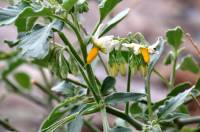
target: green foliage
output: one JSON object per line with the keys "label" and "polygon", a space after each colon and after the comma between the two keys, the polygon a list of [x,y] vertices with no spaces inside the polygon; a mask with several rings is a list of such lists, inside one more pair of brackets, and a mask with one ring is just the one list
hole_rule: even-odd
{"label": "green foliage", "polygon": [[125,9],[125,10],[116,15],[116,16],[109,21],[108,22],[106,26],[101,34],[101,36],[107,33],[108,32],[120,22],[128,15],[129,11],[129,9]]}
{"label": "green foliage", "polygon": [[179,67],[180,69],[185,71],[189,71],[193,73],[197,73],[195,74],[199,73],[200,69],[197,63],[193,58],[191,55],[189,55],[184,58],[183,59]]}
{"label": "green foliage", "polygon": [[103,20],[112,10],[120,1],[121,3],[121,0],[102,0],[99,6],[100,14],[100,21],[104,21]]}
{"label": "green foliage", "polygon": [[102,85],[101,89],[101,93],[104,95],[106,95],[109,91],[110,90],[113,88],[116,82],[115,78],[114,78],[110,76],[109,76],[105,78]]}
{"label": "green foliage", "polygon": [[65,10],[70,11],[76,3],[78,0],[63,0],[63,4],[62,5]]}
{"label": "green foliage", "polygon": [[171,51],[170,53],[167,53],[169,54],[165,57],[164,62],[164,64],[167,65],[171,64],[173,60],[173,55]]}
{"label": "green foliage", "polygon": [[108,95],[105,99],[105,103],[109,104],[113,104],[120,103],[120,102],[125,103],[129,101],[138,101],[142,99],[142,98],[146,96],[145,94],[139,93],[132,93],[126,92],[128,93],[122,92],[118,92],[116,93],[112,93],[114,94]]}
{"label": "green foliage", "polygon": [[79,88],[77,88],[73,85],[70,83],[66,81],[63,81],[61,82],[52,88],[51,90],[56,92],[60,93],[69,97],[72,97],[78,94],[79,90]]}
{"label": "green foliage", "polygon": [[173,29],[169,29],[166,33],[166,36],[167,40],[170,45],[171,46],[176,50],[179,48],[182,42],[183,36],[183,29],[182,31],[181,27],[177,27]]}
{"label": "green foliage", "polygon": [[31,83],[30,76],[24,72],[19,72],[15,73],[14,77],[16,81],[17,81],[19,85],[26,89],[30,89],[31,87]]}
{"label": "green foliage", "polygon": [[[0,51],[0,78],[13,90],[11,90],[46,109],[53,108],[41,125],[39,131],[43,132],[62,131],[77,132],[81,131],[84,121],[89,119],[86,115],[92,116],[94,113],[101,112],[103,124],[103,131],[108,132],[132,132],[131,126],[135,127],[138,131],[151,132],[156,132],[167,131],[171,129],[179,131],[182,126],[181,121],[188,120],[188,111],[185,102],[189,102],[192,98],[187,95],[199,96],[200,90],[200,78],[194,86],[190,86],[190,83],[186,82],[174,86],[176,71],[178,68],[195,73],[199,73],[199,67],[196,61],[189,55],[184,58],[178,66],[179,59],[182,49],[181,45],[183,41],[184,32],[179,26],[173,29],[169,29],[166,33],[166,39],[159,37],[156,43],[152,45],[146,40],[142,33],[130,33],[126,36],[104,36],[128,15],[129,9],[124,10],[109,20],[103,29],[101,29],[103,20],[108,16],[121,0],[101,0],[99,6],[99,20],[95,25],[94,30],[90,32],[86,31],[84,25],[79,17],[82,17],[82,13],[86,13],[89,9],[89,1],[85,0],[57,0],[41,1],[22,0],[18,4],[5,8],[0,8],[0,26],[15,24],[18,32],[17,40],[13,41],[8,40],[4,41],[11,48],[16,49],[10,52]],[[166,86],[171,88],[166,98],[154,103],[151,100],[151,82],[151,75],[162,55],[164,49],[164,45],[166,40],[172,48],[164,61],[165,65],[172,64],[172,70],[170,80],[166,80],[162,75],[157,72],[160,78],[167,84]],[[117,88],[115,90],[116,77],[119,72],[122,76],[126,76],[127,68],[133,72],[128,76],[127,86],[129,86],[131,80],[131,74],[134,75],[138,72],[142,72],[145,88],[145,93],[133,93],[128,87],[126,92],[119,92]],[[108,64],[109,75],[106,76],[102,82],[94,71],[99,70],[88,64],[87,61],[88,49],[97,45],[99,45],[96,52],[92,54],[94,59],[103,51],[101,47],[105,48],[109,55]],[[17,68],[23,64],[38,68],[44,81],[44,87],[34,84],[44,92],[48,96],[41,101],[29,91],[32,87],[31,82],[31,76],[27,73],[17,71]],[[110,129],[106,113],[109,113],[123,120],[124,124],[115,124]],[[126,103],[125,112],[115,108],[115,104],[121,103]],[[46,72],[40,71],[44,67],[50,74],[46,75]],[[68,37],[69,33],[65,34],[66,29],[73,37]],[[145,57],[150,58],[150,62],[145,60]],[[77,41],[71,41],[71,38],[76,38]],[[103,62],[103,64],[107,73],[107,67]],[[91,129],[95,130],[93,123]],[[61,39],[63,43],[58,40]]]}
{"label": "green foliage", "polygon": [[163,118],[167,117],[168,113],[169,115],[170,113],[175,111],[179,106],[183,104],[185,100],[190,93],[192,89],[193,88],[186,90],[183,92],[174,97],[170,98],[167,100],[166,100],[164,104],[158,108],[158,112],[157,114],[159,119],[163,119]]}
{"label": "green foliage", "polygon": [[191,87],[191,84],[189,82],[186,82],[179,84],[176,86],[175,87],[167,96],[175,96],[187,89]]}

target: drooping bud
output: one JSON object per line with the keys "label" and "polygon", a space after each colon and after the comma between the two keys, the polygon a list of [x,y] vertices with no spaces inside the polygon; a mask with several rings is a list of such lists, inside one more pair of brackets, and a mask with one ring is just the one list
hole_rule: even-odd
{"label": "drooping bud", "polygon": [[147,67],[148,69],[147,65],[141,65],[139,68],[142,75],[144,78],[147,74]]}

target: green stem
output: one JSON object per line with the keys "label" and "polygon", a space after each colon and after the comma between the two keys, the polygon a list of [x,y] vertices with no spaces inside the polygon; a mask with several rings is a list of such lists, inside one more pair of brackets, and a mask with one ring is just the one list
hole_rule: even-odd
{"label": "green stem", "polygon": [[170,88],[170,85],[167,79],[164,78],[160,73],[160,72],[155,69],[153,70],[156,75],[160,78],[162,82],[164,82],[167,86],[168,87]]}
{"label": "green stem", "polygon": [[48,80],[46,75],[45,74],[44,70],[40,67],[39,66],[39,70],[42,76],[44,81],[48,88],[51,88],[51,85]]}
{"label": "green stem", "polygon": [[66,78],[65,80],[70,82],[83,88],[88,88],[88,86],[84,84],[79,82],[79,81],[74,80],[70,78]]}
{"label": "green stem", "polygon": [[102,116],[100,117],[102,117],[103,127],[104,132],[109,132],[110,127],[109,129],[109,123],[108,123],[106,109],[104,108],[102,108],[101,111]]}
{"label": "green stem", "polygon": [[58,32],[59,37],[61,38],[65,45],[67,45],[74,56],[77,61],[78,61],[80,65],[84,67],[85,64],[84,63],[80,57],[77,53],[77,52],[69,41],[65,36],[63,32]]}
{"label": "green stem", "polygon": [[176,70],[177,56],[177,51],[174,51],[174,58],[172,66],[172,72],[170,78],[169,85],[170,83],[170,89],[173,89],[174,87],[175,80],[176,74]]}
{"label": "green stem", "polygon": [[18,132],[18,130],[6,121],[2,119],[0,119],[0,125],[7,129],[9,131]]}
{"label": "green stem", "polygon": [[131,125],[138,130],[142,130],[145,125],[146,124],[144,124],[137,120],[125,114],[123,114],[125,113],[115,108],[111,107],[106,107],[106,111],[111,114],[116,116],[126,121]]}
{"label": "green stem", "polygon": [[[127,92],[131,92],[130,91],[131,77],[131,72],[130,65],[128,69],[128,74],[127,87]],[[129,114],[129,102],[126,103],[125,112],[128,116]]]}
{"label": "green stem", "polygon": [[152,105],[151,101],[152,103],[151,98],[150,84],[150,77],[148,74],[145,78],[145,88],[147,99],[148,113],[149,120],[152,121],[153,119],[152,112],[153,114],[152,109]]}

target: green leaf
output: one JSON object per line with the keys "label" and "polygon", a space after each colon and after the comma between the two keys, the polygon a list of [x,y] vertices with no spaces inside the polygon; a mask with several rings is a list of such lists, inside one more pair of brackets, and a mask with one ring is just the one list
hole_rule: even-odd
{"label": "green leaf", "polygon": [[77,116],[75,120],[74,120],[68,124],[68,132],[81,132],[81,131],[83,124],[83,118],[81,116]]}
{"label": "green leaf", "polygon": [[100,14],[100,21],[102,22],[104,19],[112,10],[120,1],[121,3],[121,0],[102,0],[99,6]]}
{"label": "green leaf", "polygon": [[16,57],[12,57],[7,60],[6,60],[5,64],[5,68],[1,70],[0,71],[0,78],[3,78],[7,76],[18,67],[24,63],[25,61],[22,59],[18,57],[20,56],[16,55]]}
{"label": "green leaf", "polygon": [[109,76],[105,78],[102,85],[101,89],[101,93],[104,95],[108,93],[109,90],[113,88],[116,82],[115,78],[111,76]]}
{"label": "green leaf", "polygon": [[149,65],[148,68],[148,75],[150,76],[153,70],[161,55],[163,51],[164,47],[165,40],[164,42],[163,38],[158,38],[157,42],[155,43],[159,43],[157,49],[155,50],[159,52],[159,54],[155,54],[151,56],[151,60]]}
{"label": "green leaf", "polygon": [[75,103],[80,99],[81,99],[82,96],[77,96],[69,98],[68,98],[63,102],[61,103],[53,109],[46,119],[44,120],[40,127],[40,131],[46,130],[49,127],[55,123],[55,122],[60,120],[65,114],[68,110],[67,106],[70,104]]}
{"label": "green leaf", "polygon": [[19,32],[24,32],[29,30],[33,27],[34,23],[37,19],[37,18],[41,16],[45,17],[49,17],[53,16],[53,9],[52,9],[48,7],[43,7],[39,5],[33,5],[35,4],[30,5],[24,2],[25,3],[19,4],[19,5],[6,8],[1,8],[0,11],[0,26],[2,25],[6,25],[11,24],[15,22],[15,24]]}
{"label": "green leaf", "polygon": [[59,83],[51,89],[52,91],[56,92],[61,93],[68,96],[74,96],[76,94],[75,91],[75,87],[70,83],[66,81],[63,81]]}
{"label": "green leaf", "polygon": [[105,98],[105,103],[110,104],[114,104],[122,102],[125,103],[129,101],[137,101],[141,99],[147,95],[140,93],[136,93],[122,92],[116,92],[118,93],[114,93],[110,95]]}
{"label": "green leaf", "polygon": [[185,100],[192,90],[192,88],[187,90],[186,90],[183,92],[174,97],[170,98],[169,99],[165,101],[165,103],[158,108],[158,112],[157,114],[159,118],[160,119],[164,119],[169,113],[174,112],[177,108],[183,104]]}
{"label": "green leaf", "polygon": [[70,11],[74,5],[75,5],[78,0],[63,0],[63,4],[62,5],[65,10]]}
{"label": "green leaf", "polygon": [[14,74],[14,77],[16,81],[17,81],[19,85],[26,89],[30,89],[31,87],[31,80],[29,75],[23,72],[18,72]]}
{"label": "green leaf", "polygon": [[164,62],[163,60],[164,65],[168,65],[172,63],[173,57],[173,56],[172,52],[168,52],[170,53],[165,57]]}
{"label": "green leaf", "polygon": [[182,42],[183,36],[183,29],[182,31],[181,27],[177,27],[173,29],[170,29],[166,32],[166,36],[167,40],[170,45],[171,46],[175,49],[177,50],[180,46]]}
{"label": "green leaf", "polygon": [[191,55],[189,55],[185,57],[182,61],[179,67],[180,69],[185,71],[189,71],[193,73],[199,73],[200,69],[197,63],[193,58]]}
{"label": "green leaf", "polygon": [[0,26],[7,25],[12,23],[17,19],[19,14],[24,8],[28,6],[28,4],[24,3],[20,4],[18,4],[18,5],[5,8],[0,8]]}
{"label": "green leaf", "polygon": [[113,128],[109,131],[112,132],[132,132],[132,129],[120,126],[115,127],[117,128]]}
{"label": "green leaf", "polygon": [[52,9],[53,11],[53,9],[46,7],[38,7],[40,8],[36,7],[38,8],[31,7],[27,7],[18,15],[18,19],[16,19],[15,24],[17,27],[19,32],[23,32],[27,31],[31,29],[34,23],[37,19],[39,16],[48,17],[53,15]]}
{"label": "green leaf", "polygon": [[200,78],[199,78],[196,83],[194,89],[199,90],[200,92]]}
{"label": "green leaf", "polygon": [[181,113],[175,112],[174,112],[167,114],[167,116],[163,119],[160,120],[158,121],[163,123],[164,122],[171,122],[176,119],[179,118],[188,117],[188,114]]}
{"label": "green leaf", "polygon": [[186,82],[179,84],[176,86],[175,87],[167,96],[175,96],[187,89],[191,87],[191,83],[189,82]]}
{"label": "green leaf", "polygon": [[118,14],[113,18],[109,21],[108,22],[106,26],[101,34],[101,36],[102,36],[108,32],[115,26],[120,22],[127,16],[129,12],[129,8],[127,9],[126,9]]}
{"label": "green leaf", "polygon": [[58,28],[58,23],[59,22],[55,21],[44,27],[42,27],[38,25],[35,26],[33,30],[29,33],[29,32],[20,36],[19,37],[19,42],[17,46],[17,48],[21,49],[21,55],[26,58],[33,59],[42,59],[46,57],[49,51],[49,39],[52,35],[52,29],[54,28]]}

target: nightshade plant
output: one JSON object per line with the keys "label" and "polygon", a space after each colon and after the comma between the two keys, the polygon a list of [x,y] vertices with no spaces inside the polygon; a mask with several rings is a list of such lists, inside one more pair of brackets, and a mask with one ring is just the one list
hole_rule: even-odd
{"label": "nightshade plant", "polygon": [[[92,32],[88,33],[79,19],[81,15],[89,10],[87,0],[21,0],[6,8],[0,8],[0,26],[14,24],[18,32],[18,37],[15,41],[4,40],[13,50],[10,52],[0,51],[0,59],[2,63],[0,74],[1,80],[8,86],[8,90],[17,94],[35,103],[45,109],[53,108],[42,123],[39,130],[41,132],[63,131],[76,132],[81,131],[82,125],[85,124],[93,131],[100,131],[90,120],[87,116],[99,112],[101,116],[104,132],[130,132],[135,130],[147,132],[176,131],[190,131],[200,131],[199,124],[200,120],[200,116],[191,117],[187,109],[187,104],[193,100],[200,106],[197,99],[200,95],[200,78],[194,86],[187,82],[175,85],[176,70],[184,70],[198,74],[200,69],[197,63],[191,55],[186,56],[179,61],[180,55],[183,49],[182,44],[184,40],[188,35],[179,27],[168,30],[165,37],[159,37],[154,44],[150,44],[141,33],[130,33],[124,37],[109,35],[105,35],[128,15],[129,9],[126,9],[110,19],[107,23],[103,24],[105,19],[113,9],[122,0],[100,0],[97,9],[99,9],[99,19]],[[155,73],[166,85],[169,90],[167,97],[160,101],[152,103],[151,96],[150,78],[152,73]],[[164,64],[168,65],[172,64],[172,69],[170,79],[165,79],[155,67],[156,64],[159,60],[166,46],[170,46],[170,52],[164,60]],[[44,80],[43,84],[31,79],[28,73],[18,71],[17,68],[25,64],[38,68]],[[131,92],[131,79],[137,72],[141,73],[145,86],[145,93],[135,93]],[[117,74],[127,75],[127,89],[123,92],[118,92],[115,85]],[[95,65],[93,65],[95,60],[100,60],[105,69],[107,75],[103,81],[99,80],[94,71]],[[31,94],[31,87],[36,86],[48,96],[48,99],[40,100]],[[108,114],[112,114],[125,123],[117,123],[113,126],[110,126],[108,120]],[[6,121],[1,118],[0,124],[9,130],[19,131]],[[72,32],[77,40],[77,45],[71,42],[66,34],[63,31],[66,30]],[[101,53],[109,55],[108,62],[104,63],[101,57]],[[124,103],[124,109],[120,110],[115,106],[120,103]],[[187,128],[185,125],[196,123],[196,128]],[[51,74],[49,79],[44,71],[44,68],[48,69]],[[55,41],[55,36],[61,39],[63,43]],[[75,80],[71,78],[72,75],[78,79]],[[199,52],[198,46],[195,46],[197,51]],[[190,42],[195,45],[193,41]]]}

